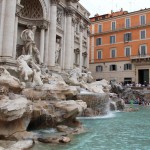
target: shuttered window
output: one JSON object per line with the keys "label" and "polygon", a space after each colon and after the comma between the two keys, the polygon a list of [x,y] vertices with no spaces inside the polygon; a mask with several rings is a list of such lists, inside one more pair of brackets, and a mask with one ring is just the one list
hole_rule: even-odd
{"label": "shuttered window", "polygon": [[124,42],[127,42],[132,40],[132,34],[130,33],[125,33],[124,36]]}
{"label": "shuttered window", "polygon": [[97,38],[96,41],[96,45],[102,45],[102,38]]}

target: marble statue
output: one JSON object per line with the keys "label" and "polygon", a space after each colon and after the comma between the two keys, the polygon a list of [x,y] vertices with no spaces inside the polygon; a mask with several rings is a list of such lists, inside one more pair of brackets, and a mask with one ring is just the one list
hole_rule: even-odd
{"label": "marble statue", "polygon": [[58,37],[56,40],[56,44],[55,57],[55,63],[58,64],[60,54],[61,48],[60,43],[60,39]]}
{"label": "marble statue", "polygon": [[74,66],[74,70],[73,68],[69,74],[69,80],[71,85],[80,85],[80,80],[82,77],[82,72],[80,68]]}
{"label": "marble statue", "polygon": [[28,81],[30,75],[31,76],[33,73],[32,69],[28,66],[29,61],[33,60],[32,59],[32,56],[30,55],[23,55],[19,56],[17,60],[18,70],[20,72],[20,76],[25,78],[23,79],[26,81]]}
{"label": "marble statue", "polygon": [[33,57],[34,61],[35,61],[39,64],[41,63],[39,51],[35,43],[34,37],[35,39],[36,26],[34,26],[30,29],[27,29],[23,30],[21,34],[21,38],[24,42],[24,45],[23,50],[25,55],[31,55]]}
{"label": "marble statue", "polygon": [[[18,70],[20,73],[20,77],[23,77],[25,82],[30,81],[32,80],[34,85],[42,85],[43,83],[40,76],[41,76],[41,71],[38,65],[34,63],[33,59],[32,61],[32,56],[30,55],[21,55],[17,60]],[[30,66],[32,67],[29,67]]]}

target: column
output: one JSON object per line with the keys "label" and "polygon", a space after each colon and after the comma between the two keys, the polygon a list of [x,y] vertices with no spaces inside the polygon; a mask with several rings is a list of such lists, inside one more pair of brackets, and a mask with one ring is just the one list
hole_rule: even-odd
{"label": "column", "polygon": [[48,28],[45,32],[45,38],[46,36],[45,43],[45,49],[44,58],[44,62],[47,66],[48,64],[48,57],[49,43],[49,26]]}
{"label": "column", "polygon": [[15,20],[16,6],[16,0],[9,0],[6,2],[5,15],[4,23],[5,27],[4,25],[3,36],[3,47],[2,56],[7,57],[12,57],[13,55],[13,50],[14,46],[13,45],[15,44],[13,44],[15,24]]}
{"label": "column", "polygon": [[88,26],[87,31],[87,68],[89,68],[89,59],[90,45],[90,30]]}
{"label": "column", "polygon": [[82,71],[83,59],[83,55],[82,57],[83,49],[83,43],[82,45],[83,39],[83,24],[81,22],[80,27],[80,62],[79,66]]}
{"label": "column", "polygon": [[2,0],[0,4],[0,56],[2,56],[2,45],[3,33],[4,21],[5,15],[5,11],[6,1],[4,0]]}
{"label": "column", "polygon": [[13,58],[16,59],[16,50],[17,40],[18,26],[18,20],[19,14],[21,10],[23,7],[20,3],[20,0],[17,0],[16,11],[15,22],[14,31],[14,35],[13,48]]}
{"label": "column", "polygon": [[75,26],[76,22],[75,18],[72,18],[72,43],[71,50],[72,54],[71,55],[72,58],[70,59],[72,60],[71,65],[71,69],[73,69],[73,66],[75,62],[75,57],[74,48],[74,44],[75,40],[74,42],[75,30]]}
{"label": "column", "polygon": [[72,34],[72,16],[73,12],[71,8],[66,8],[66,17],[67,15],[66,20],[66,32],[67,30],[66,34],[66,38],[65,45],[66,48],[65,55],[66,53],[65,57],[66,55],[65,62],[65,68],[66,70],[70,70],[71,68],[72,56],[71,58],[72,53],[71,49],[72,41],[71,43],[72,36],[71,32]]}
{"label": "column", "polygon": [[51,10],[50,17],[51,20],[49,21],[51,22],[49,31],[50,35],[49,42],[49,52],[48,57],[49,55],[48,59],[49,57],[48,62],[48,66],[55,66],[55,58],[56,42],[56,33],[57,21],[56,23],[57,15],[57,5],[59,2],[59,0],[51,0],[51,7],[50,12]]}
{"label": "column", "polygon": [[41,26],[40,39],[40,55],[41,61],[43,64],[44,58],[44,48],[45,42],[44,44],[45,40],[45,27],[43,26]]}
{"label": "column", "polygon": [[17,15],[15,19],[15,23],[14,36],[14,40],[13,45],[14,43],[13,48],[13,58],[16,59],[16,48],[17,42],[17,38],[18,24],[18,17]]}

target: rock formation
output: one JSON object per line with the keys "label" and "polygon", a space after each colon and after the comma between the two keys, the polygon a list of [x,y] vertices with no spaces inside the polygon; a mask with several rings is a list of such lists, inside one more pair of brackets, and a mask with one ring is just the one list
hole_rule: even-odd
{"label": "rock formation", "polygon": [[[81,69],[76,67],[68,73],[64,73],[62,76],[58,73],[50,72],[46,66],[40,62],[39,53],[34,40],[34,30],[27,29],[22,32],[22,38],[25,44],[24,47],[24,52],[17,59],[17,65],[18,71],[16,77],[12,76],[3,66],[0,66],[0,139],[11,140],[23,140],[30,139],[37,140],[42,142],[57,143],[66,143],[72,141],[69,137],[70,134],[78,134],[84,131],[80,122],[75,118],[78,116],[89,116],[102,115],[106,114],[109,106],[109,92],[111,88],[107,80],[105,80],[94,82],[90,72],[85,72],[83,73]],[[49,127],[57,128],[57,130],[63,132],[67,136],[62,135],[50,137],[40,137],[29,131],[35,129],[44,128]],[[29,147],[33,144],[32,141],[19,141],[19,143],[12,146],[12,149],[22,149],[22,143],[28,143]],[[122,101],[116,101],[118,109],[122,109]],[[31,36],[29,42],[26,36],[29,32]]]}

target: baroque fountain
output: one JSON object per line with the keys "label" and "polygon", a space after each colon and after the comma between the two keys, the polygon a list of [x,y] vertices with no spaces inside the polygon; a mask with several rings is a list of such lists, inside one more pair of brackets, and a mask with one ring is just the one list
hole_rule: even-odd
{"label": "baroque fountain", "polygon": [[[24,45],[22,49],[22,54],[16,59],[17,65],[17,75],[13,76],[2,66],[0,66],[0,140],[4,140],[10,144],[2,145],[6,148],[17,149],[24,149],[29,148],[33,146],[34,141],[39,141],[45,143],[67,143],[71,141],[71,135],[78,134],[85,132],[81,122],[75,117],[80,116],[87,117],[103,115],[107,113],[109,109],[110,105],[115,107],[114,103],[118,103],[117,107],[123,109],[124,105],[123,100],[119,99],[116,94],[110,92],[111,87],[109,83],[105,80],[94,82],[90,72],[82,72],[78,67],[74,67],[74,69],[69,72],[60,74],[58,73],[50,72],[47,67],[41,62],[40,58],[39,51],[34,40],[34,32],[36,28],[33,25],[32,29],[27,29],[22,32],[21,37],[24,42]],[[40,134],[33,132],[33,130],[38,129],[43,129],[45,128],[53,128],[57,130],[57,134],[53,134],[50,136],[46,137]],[[59,53],[56,58],[56,63],[58,58]]]}

